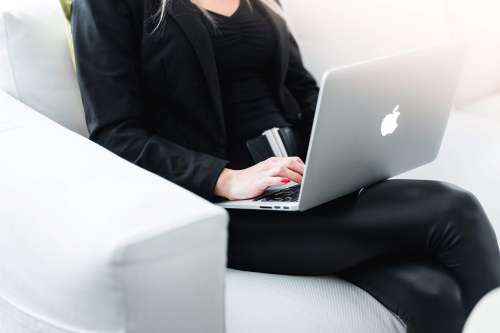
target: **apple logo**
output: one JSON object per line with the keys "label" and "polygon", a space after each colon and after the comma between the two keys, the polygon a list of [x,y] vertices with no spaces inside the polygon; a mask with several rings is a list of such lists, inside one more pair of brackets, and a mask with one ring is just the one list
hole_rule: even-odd
{"label": "apple logo", "polygon": [[381,127],[381,133],[384,137],[390,134],[394,133],[398,126],[398,122],[397,122],[400,115],[399,109],[401,105],[397,105],[391,113],[385,116],[382,122]]}

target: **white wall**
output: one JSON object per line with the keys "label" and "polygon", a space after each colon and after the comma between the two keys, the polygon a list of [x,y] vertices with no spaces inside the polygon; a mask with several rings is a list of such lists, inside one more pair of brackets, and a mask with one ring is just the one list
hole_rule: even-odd
{"label": "white wall", "polygon": [[469,42],[470,48],[468,60],[464,75],[464,79],[459,90],[459,94],[463,102],[471,101],[485,94],[500,91],[500,0],[446,0],[446,7],[451,26],[455,35],[465,39]]}
{"label": "white wall", "polygon": [[465,70],[458,97],[459,104],[469,101],[500,89],[500,0],[308,0],[283,0],[289,20],[302,48],[306,64],[318,79],[327,68],[353,63],[380,56],[390,55],[404,50],[423,47],[451,38],[465,39],[471,43],[471,51]]}
{"label": "white wall", "polygon": [[324,70],[332,67],[397,53],[403,50],[421,47],[438,42],[449,36],[448,28],[442,3],[434,0],[422,0],[418,1],[398,0],[283,0],[290,23],[300,42],[308,66],[316,76],[320,77]]}

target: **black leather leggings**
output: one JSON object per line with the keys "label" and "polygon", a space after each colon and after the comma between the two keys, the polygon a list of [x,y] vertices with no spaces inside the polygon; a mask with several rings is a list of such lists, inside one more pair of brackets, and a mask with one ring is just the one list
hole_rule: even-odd
{"label": "black leather leggings", "polygon": [[228,266],[236,269],[261,272],[296,275],[338,275],[366,290],[406,322],[408,333],[460,332],[466,318],[472,308],[485,293],[500,285],[500,258],[498,244],[494,231],[481,206],[472,194],[451,185],[433,181],[389,180],[369,187],[360,193],[354,193],[305,212],[295,213],[289,212],[230,210]]}

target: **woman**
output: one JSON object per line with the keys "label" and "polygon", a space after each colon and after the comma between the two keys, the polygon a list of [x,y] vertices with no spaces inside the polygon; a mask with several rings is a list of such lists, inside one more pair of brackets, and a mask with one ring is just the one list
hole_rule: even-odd
{"label": "woman", "polygon": [[[79,80],[91,139],[126,159],[180,185],[209,200],[254,198],[270,186],[290,181],[301,182],[304,164],[300,158],[273,158],[254,165],[245,145],[246,141],[273,127],[292,127],[307,135],[311,127],[318,91],[316,83],[303,65],[296,41],[288,30],[279,5],[270,0],[76,0],[73,7],[73,28]],[[500,285],[500,258],[495,234],[479,203],[470,193],[447,184],[428,181],[393,180],[386,181],[302,213],[255,211],[230,211],[228,266],[239,269],[273,273],[311,275],[333,274],[340,275],[368,291],[405,321],[409,332],[459,332],[467,315],[478,300],[487,292]]]}

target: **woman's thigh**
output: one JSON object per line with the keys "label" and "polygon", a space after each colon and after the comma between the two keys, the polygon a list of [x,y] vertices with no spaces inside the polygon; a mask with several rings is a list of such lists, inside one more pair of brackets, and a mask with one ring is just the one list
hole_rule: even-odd
{"label": "woman's thigh", "polygon": [[285,212],[234,210],[230,211],[228,266],[238,269],[273,273],[310,275],[333,274],[380,257],[429,257],[428,238],[429,230],[438,217],[448,208],[454,194],[455,190],[448,185],[434,181],[390,180],[368,187],[358,195],[354,193],[304,212]]}

